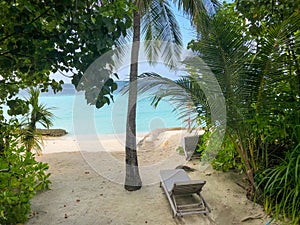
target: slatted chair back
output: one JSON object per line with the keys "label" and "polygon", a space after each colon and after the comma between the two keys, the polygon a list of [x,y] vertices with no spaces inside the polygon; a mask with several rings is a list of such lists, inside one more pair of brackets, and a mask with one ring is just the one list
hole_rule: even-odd
{"label": "slatted chair back", "polygon": [[188,195],[196,193],[200,193],[201,192],[204,185],[205,185],[206,181],[194,180],[190,180],[192,181],[182,182],[175,182],[172,190],[172,194],[177,195]]}

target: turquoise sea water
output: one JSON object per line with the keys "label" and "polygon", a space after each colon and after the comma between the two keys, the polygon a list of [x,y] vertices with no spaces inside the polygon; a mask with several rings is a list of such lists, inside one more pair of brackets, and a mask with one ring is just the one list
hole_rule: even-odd
{"label": "turquoise sea water", "polygon": [[[63,92],[54,95],[53,93],[43,93],[40,97],[40,102],[50,107],[55,107],[51,110],[55,115],[53,128],[61,128],[67,130],[68,133],[73,134],[89,134],[95,132],[99,134],[104,134],[125,133],[125,129],[127,110],[127,97],[117,92],[114,96],[115,102],[100,109],[96,109],[95,106],[87,106],[83,93],[76,93],[72,85],[67,83],[64,87]],[[183,127],[182,121],[178,120],[178,115],[172,104],[167,101],[161,101],[157,108],[150,105],[151,99],[146,95],[138,97],[137,112],[137,132],[148,132],[154,129],[160,128]]]}

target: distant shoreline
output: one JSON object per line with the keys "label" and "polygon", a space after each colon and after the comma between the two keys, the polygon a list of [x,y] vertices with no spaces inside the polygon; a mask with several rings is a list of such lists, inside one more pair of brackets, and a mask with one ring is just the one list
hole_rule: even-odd
{"label": "distant shoreline", "polygon": [[[98,134],[69,134],[62,136],[57,136],[43,135],[44,144],[43,149],[43,154],[47,154],[61,152],[78,152],[76,151],[85,152],[123,152],[126,141],[126,133],[104,134]],[[160,143],[159,139],[164,139],[170,136],[175,135],[179,137],[185,136],[187,132],[186,129],[176,128],[166,128],[162,129],[156,129],[152,131],[148,132],[138,132],[136,136],[138,146],[145,142],[147,144],[154,142]],[[170,144],[174,142],[174,141],[180,143],[181,138],[175,138]]]}

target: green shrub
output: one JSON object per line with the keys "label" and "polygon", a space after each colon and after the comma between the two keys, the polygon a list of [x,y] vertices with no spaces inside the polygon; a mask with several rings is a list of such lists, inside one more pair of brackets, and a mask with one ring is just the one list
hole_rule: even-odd
{"label": "green shrub", "polygon": [[204,154],[207,147],[207,145],[211,135],[211,132],[207,131],[205,131],[203,135],[201,135],[197,144],[197,148],[196,148],[195,152],[201,155],[202,157],[203,155]]}
{"label": "green shrub", "polygon": [[273,167],[267,169],[262,173],[258,179],[260,179],[259,188],[263,190],[265,210],[269,213],[272,213],[276,219],[283,218],[290,221],[289,224],[296,225],[300,223],[300,181],[300,144],[298,144],[293,150],[287,153],[285,158],[280,164]]}
{"label": "green shrub", "polygon": [[19,147],[16,141],[10,140],[5,143],[10,143],[1,151],[0,160],[0,224],[7,224],[7,225],[26,222],[28,219],[28,215],[30,212],[30,200],[35,195],[38,190],[49,188],[50,181],[48,179],[50,175],[45,173],[49,166],[45,163],[35,161],[34,153],[26,151],[24,147]]}
{"label": "green shrub", "polygon": [[206,150],[207,144],[211,136],[210,132],[206,131],[202,137],[201,135],[201,142],[198,146],[198,150],[197,151],[201,153],[203,155],[204,159],[212,156],[216,154],[214,158],[211,160],[211,164],[214,169],[223,171],[234,170],[242,171],[242,164],[237,152],[234,147],[235,147],[231,140],[227,137],[225,135],[225,137],[222,144],[221,149],[217,149],[217,151],[212,154]]}
{"label": "green shrub", "polygon": [[240,172],[242,171],[242,164],[240,158],[238,157],[236,152],[234,148],[227,147],[223,147],[218,153],[216,157],[212,160],[211,165],[212,165],[214,169],[218,170],[227,171],[232,170],[236,170]]}

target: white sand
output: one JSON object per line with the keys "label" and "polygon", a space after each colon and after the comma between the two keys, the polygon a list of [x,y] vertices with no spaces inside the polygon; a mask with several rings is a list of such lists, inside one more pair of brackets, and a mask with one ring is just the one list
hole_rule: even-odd
{"label": "white sand", "polygon": [[[134,192],[125,191],[123,187],[124,177],[124,136],[120,136],[80,137],[68,136],[57,138],[48,138],[45,142],[45,147],[42,156],[36,157],[40,161],[47,162],[50,167],[52,185],[50,190],[37,194],[32,201],[32,216],[27,224],[54,225],[58,224],[71,225],[98,225],[115,224],[119,225],[134,224],[151,224],[155,225],[166,224],[182,224],[191,225],[195,224],[248,225],[265,225],[269,219],[263,212],[262,208],[246,199],[245,191],[235,183],[243,183],[243,176],[232,172],[225,173],[213,171],[210,167],[200,170],[198,161],[191,161],[186,163],[184,156],[177,153],[176,148],[181,145],[181,141],[186,132],[178,131],[167,131],[165,132],[158,132],[147,135],[139,145],[138,152],[140,171],[143,183],[142,189]],[[181,218],[172,218],[172,213],[166,197],[163,191],[159,186],[159,170],[176,168],[179,164],[185,164],[198,170],[188,174],[193,179],[198,179],[207,181],[202,193],[213,211],[208,216],[200,215],[185,216]],[[242,218],[258,215],[259,219],[251,219],[241,223]],[[142,140],[144,135],[140,135],[138,140]],[[272,221],[272,225],[277,224]]]}

